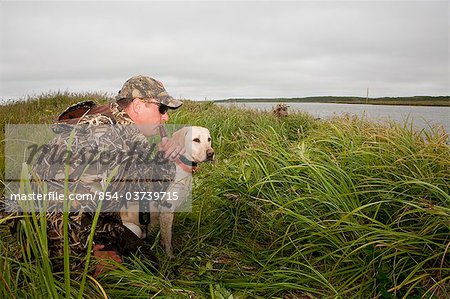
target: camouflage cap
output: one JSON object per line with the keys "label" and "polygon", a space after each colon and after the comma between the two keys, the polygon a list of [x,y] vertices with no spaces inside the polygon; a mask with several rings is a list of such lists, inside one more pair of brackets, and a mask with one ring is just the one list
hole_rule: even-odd
{"label": "camouflage cap", "polygon": [[131,78],[126,81],[116,97],[116,101],[123,99],[146,98],[151,98],[164,105],[170,108],[174,109],[178,108],[182,105],[181,101],[173,98],[167,93],[162,83],[150,77],[146,76],[139,75]]}

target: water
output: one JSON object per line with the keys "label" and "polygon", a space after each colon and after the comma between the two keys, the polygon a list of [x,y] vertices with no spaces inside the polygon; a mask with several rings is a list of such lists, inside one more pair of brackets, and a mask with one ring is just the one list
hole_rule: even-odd
{"label": "water", "polygon": [[[340,115],[348,113],[363,116],[368,119],[376,121],[387,121],[392,120],[402,124],[406,122],[411,123],[412,121],[414,127],[418,129],[428,129],[434,125],[441,125],[445,128],[446,132],[450,132],[450,107],[406,106],[384,105],[345,104],[323,103],[288,103],[290,112],[299,111],[307,112],[315,117],[322,118],[328,118],[332,116]],[[269,102],[243,102],[239,103],[218,103],[219,105],[234,106],[249,109],[272,110],[277,103]]]}

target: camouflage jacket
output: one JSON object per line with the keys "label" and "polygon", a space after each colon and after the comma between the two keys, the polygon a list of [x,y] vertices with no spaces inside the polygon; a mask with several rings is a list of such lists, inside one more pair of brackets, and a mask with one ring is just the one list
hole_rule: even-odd
{"label": "camouflage jacket", "polygon": [[[164,191],[175,175],[175,166],[163,158],[164,154],[157,151],[157,144],[150,144],[145,136],[141,134],[127,114],[119,109],[117,103],[109,104],[109,111],[105,111],[105,106],[96,107],[92,108],[93,114],[85,114],[80,117],[66,121],[63,117],[59,116],[59,123],[53,126],[53,131],[58,134],[53,140],[44,146],[33,166],[34,173],[38,181],[47,183],[48,191],[58,191],[63,194],[65,182],[69,185],[69,193],[81,195],[91,195],[98,199],[102,193],[108,192],[109,199],[102,202],[102,212],[118,211],[127,201],[133,199],[134,192],[155,192]],[[80,208],[85,212],[95,212],[99,200],[79,200],[72,202],[72,207],[76,209]]]}

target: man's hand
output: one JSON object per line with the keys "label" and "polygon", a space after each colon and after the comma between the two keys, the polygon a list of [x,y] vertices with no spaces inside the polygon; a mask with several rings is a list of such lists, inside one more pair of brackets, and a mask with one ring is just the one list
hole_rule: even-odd
{"label": "man's hand", "polygon": [[185,148],[177,142],[173,140],[166,137],[164,137],[159,145],[159,150],[164,152],[165,153],[164,158],[168,159],[170,161],[174,161],[178,159],[179,157],[185,153]]}
{"label": "man's hand", "polygon": [[108,264],[107,262],[101,261],[103,259],[111,259],[119,263],[123,263],[119,255],[116,251],[110,250],[101,250],[104,249],[104,245],[98,244],[93,246],[93,253],[96,258],[100,260],[96,267],[95,274],[94,272],[94,277],[98,277],[98,275],[104,272],[106,267]]}

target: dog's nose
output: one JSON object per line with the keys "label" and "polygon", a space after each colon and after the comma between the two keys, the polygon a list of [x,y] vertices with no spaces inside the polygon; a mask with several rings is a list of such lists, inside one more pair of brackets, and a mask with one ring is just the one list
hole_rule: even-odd
{"label": "dog's nose", "polygon": [[207,159],[209,160],[213,160],[214,158],[214,150],[212,149],[208,149],[206,152]]}

